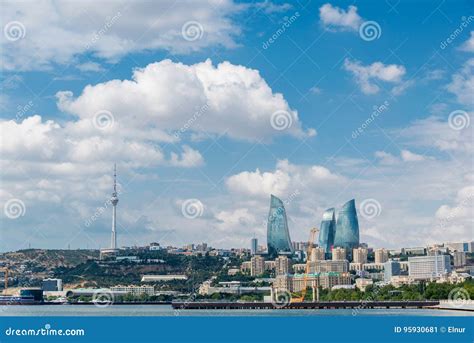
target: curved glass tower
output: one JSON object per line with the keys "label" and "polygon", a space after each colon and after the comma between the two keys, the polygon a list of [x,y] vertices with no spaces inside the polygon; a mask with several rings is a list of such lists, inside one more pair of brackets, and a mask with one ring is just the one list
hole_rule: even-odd
{"label": "curved glass tower", "polygon": [[355,200],[353,199],[343,205],[341,209],[338,214],[334,242],[334,247],[340,247],[345,248],[349,251],[354,248],[358,247],[359,243],[359,228],[357,214],[355,204]]}
{"label": "curved glass tower", "polygon": [[267,225],[267,239],[268,253],[272,258],[281,253],[289,254],[293,252],[291,241],[289,233],[285,209],[282,201],[273,195],[271,195],[270,207]]}
{"label": "curved glass tower", "polygon": [[327,253],[331,252],[331,249],[334,244],[334,240],[336,228],[335,210],[334,208],[330,208],[323,213],[319,236],[318,243],[320,247],[324,248],[325,252]]}

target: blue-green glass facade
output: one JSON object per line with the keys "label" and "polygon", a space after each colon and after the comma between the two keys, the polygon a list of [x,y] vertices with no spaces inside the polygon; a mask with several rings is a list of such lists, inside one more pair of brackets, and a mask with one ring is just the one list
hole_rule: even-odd
{"label": "blue-green glass facade", "polygon": [[267,225],[267,238],[268,254],[272,257],[282,253],[287,254],[293,253],[291,241],[289,233],[287,219],[285,209],[282,201],[273,195],[271,195],[270,207]]}
{"label": "blue-green glass facade", "polygon": [[326,210],[323,214],[320,230],[318,242],[319,246],[325,249],[326,254],[330,252],[334,244],[335,233],[336,229],[335,211],[334,207]]}
{"label": "blue-green glass facade", "polygon": [[334,242],[334,247],[340,247],[348,249],[348,251],[359,246],[359,228],[357,214],[355,204],[355,200],[353,199],[343,205],[341,209],[338,214]]}

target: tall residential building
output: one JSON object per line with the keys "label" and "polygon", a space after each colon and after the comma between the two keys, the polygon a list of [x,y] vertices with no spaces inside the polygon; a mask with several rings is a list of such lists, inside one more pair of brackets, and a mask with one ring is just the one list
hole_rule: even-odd
{"label": "tall residential building", "polygon": [[325,260],[325,249],[321,247],[313,247],[311,250],[310,255],[309,257],[311,262],[319,261],[321,260]]}
{"label": "tall residential building", "polygon": [[285,209],[282,201],[273,195],[271,195],[270,207],[267,226],[267,235],[268,255],[271,257],[275,257],[279,254],[292,254],[293,252],[292,245],[289,233],[287,219]]}
{"label": "tall residential building", "polygon": [[353,249],[353,263],[356,263],[363,264],[367,263],[368,250],[365,248],[355,248],[357,249]]}
{"label": "tall residential building", "polygon": [[251,243],[251,254],[252,256],[256,254],[258,250],[258,242],[257,238],[252,238]]}
{"label": "tall residential building", "polygon": [[387,282],[391,282],[392,277],[400,275],[400,264],[398,261],[390,260],[384,263],[384,281]]}
{"label": "tall residential building", "polygon": [[449,255],[435,255],[433,256],[424,256],[410,257],[408,258],[409,268],[409,276],[414,280],[426,280],[439,278],[447,273],[451,272],[450,257]]}
{"label": "tall residential building", "polygon": [[330,208],[323,213],[318,242],[319,246],[323,248],[327,254],[330,252],[334,244],[334,239],[336,227],[335,212],[334,208]]}
{"label": "tall residential building", "polygon": [[342,247],[348,249],[348,251],[359,246],[360,241],[359,234],[359,227],[355,203],[354,198],[343,205],[341,209],[338,214],[336,225],[336,229],[334,241],[334,247]]}
{"label": "tall residential building", "polygon": [[256,255],[251,258],[250,268],[250,272],[251,276],[255,276],[263,274],[265,269],[264,268],[264,260],[262,256]]}
{"label": "tall residential building", "polygon": [[287,274],[289,273],[290,263],[290,261],[288,257],[283,255],[282,256],[278,256],[275,260],[275,271],[276,275]]}
{"label": "tall residential building", "polygon": [[384,263],[388,261],[388,250],[382,248],[380,249],[376,249],[374,254],[375,256],[375,263],[378,264]]}
{"label": "tall residential building", "polygon": [[466,265],[466,253],[463,251],[455,251],[453,254],[453,259],[454,267],[462,267]]}
{"label": "tall residential building", "polygon": [[332,259],[333,261],[346,260],[346,249],[344,248],[338,247],[332,249]]}

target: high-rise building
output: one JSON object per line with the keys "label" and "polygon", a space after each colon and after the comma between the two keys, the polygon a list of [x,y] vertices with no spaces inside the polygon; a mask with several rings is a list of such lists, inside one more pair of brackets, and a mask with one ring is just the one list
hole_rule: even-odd
{"label": "high-rise building", "polygon": [[334,241],[334,247],[342,247],[348,249],[348,251],[359,246],[360,241],[359,236],[359,228],[357,214],[355,204],[355,200],[353,199],[343,205],[341,209],[338,214],[336,225],[336,229]]}
{"label": "high-rise building", "polygon": [[251,276],[255,276],[263,274],[265,269],[263,268],[265,267],[264,260],[262,256],[256,255],[251,258],[250,268],[250,272]]}
{"label": "high-rise building", "polygon": [[400,264],[398,261],[390,260],[384,263],[384,281],[387,282],[391,282],[392,277],[400,275]]}
{"label": "high-rise building", "polygon": [[251,241],[251,254],[252,256],[256,254],[258,250],[258,242],[257,238],[252,238]]}
{"label": "high-rise building", "polygon": [[453,252],[453,259],[454,267],[462,267],[466,265],[466,253],[463,251],[457,251]]}
{"label": "high-rise building", "polygon": [[287,274],[289,273],[290,263],[290,261],[288,257],[284,255],[280,255],[282,256],[278,256],[275,260],[275,271],[276,275]]}
{"label": "high-rise building", "polygon": [[357,249],[353,249],[353,262],[356,263],[363,264],[367,263],[368,250],[365,248],[355,248]]}
{"label": "high-rise building", "polygon": [[346,249],[344,248],[338,247],[332,249],[332,260],[335,261],[342,260],[346,260]]}
{"label": "high-rise building", "polygon": [[285,209],[282,201],[273,195],[271,195],[270,207],[267,226],[267,237],[268,253],[270,257],[275,257],[279,254],[292,254],[293,252],[292,245],[289,233],[287,219]]}
{"label": "high-rise building", "polygon": [[325,260],[325,249],[321,247],[313,247],[311,250],[310,257],[309,257],[311,262],[319,261],[321,260]]}
{"label": "high-rise building", "polygon": [[375,263],[378,264],[384,263],[388,261],[388,250],[382,248],[380,249],[376,249],[374,254],[375,256]]}
{"label": "high-rise building", "polygon": [[440,277],[450,272],[451,272],[450,255],[445,255],[438,254],[433,256],[424,256],[410,257],[408,258],[409,268],[409,276],[414,280],[424,280],[435,279]]}
{"label": "high-rise building", "polygon": [[334,244],[334,239],[336,227],[335,212],[335,208],[330,208],[323,213],[318,242],[319,246],[323,248],[327,254],[330,252]]}

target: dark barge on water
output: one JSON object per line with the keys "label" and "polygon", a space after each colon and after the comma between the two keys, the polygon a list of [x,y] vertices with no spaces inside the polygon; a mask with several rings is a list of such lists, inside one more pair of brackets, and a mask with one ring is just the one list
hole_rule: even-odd
{"label": "dark barge on water", "polygon": [[416,308],[433,307],[439,305],[439,301],[436,300],[432,301],[331,301],[309,302],[305,302],[282,304],[267,302],[172,302],[172,306],[174,310],[213,309],[219,310],[220,309],[238,310],[247,309],[363,309],[365,308],[369,309],[406,308]]}

